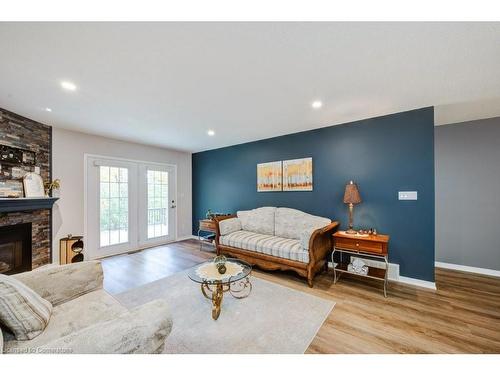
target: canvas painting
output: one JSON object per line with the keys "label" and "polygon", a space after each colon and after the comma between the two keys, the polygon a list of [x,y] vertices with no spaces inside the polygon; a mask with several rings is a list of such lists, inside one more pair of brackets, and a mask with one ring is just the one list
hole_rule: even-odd
{"label": "canvas painting", "polygon": [[257,191],[261,192],[282,191],[282,161],[274,161],[276,162],[261,163],[257,165]]}
{"label": "canvas painting", "polygon": [[313,191],[313,170],[312,157],[309,158],[296,159],[283,161],[283,191]]}

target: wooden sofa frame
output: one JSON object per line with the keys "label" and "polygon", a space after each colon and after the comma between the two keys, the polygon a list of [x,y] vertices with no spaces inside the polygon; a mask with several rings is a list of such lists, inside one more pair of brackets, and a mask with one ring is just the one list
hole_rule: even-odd
{"label": "wooden sofa frame", "polygon": [[291,270],[306,278],[309,287],[313,288],[313,279],[317,273],[328,268],[327,254],[332,250],[332,235],[336,230],[340,223],[335,221],[328,225],[313,232],[309,242],[309,263],[306,263],[265,254],[224,245],[219,242],[220,233],[219,228],[220,221],[236,217],[236,215],[231,215],[220,218],[215,218],[216,224],[216,235],[215,239],[217,255],[228,255],[245,261],[252,265],[265,270]]}

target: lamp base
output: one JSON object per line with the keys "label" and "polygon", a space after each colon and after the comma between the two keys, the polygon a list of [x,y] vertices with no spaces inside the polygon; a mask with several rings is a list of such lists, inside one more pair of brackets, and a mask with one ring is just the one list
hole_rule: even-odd
{"label": "lamp base", "polygon": [[352,228],[347,230],[346,229],[345,233],[350,234],[355,234],[359,233],[355,230],[353,230]]}

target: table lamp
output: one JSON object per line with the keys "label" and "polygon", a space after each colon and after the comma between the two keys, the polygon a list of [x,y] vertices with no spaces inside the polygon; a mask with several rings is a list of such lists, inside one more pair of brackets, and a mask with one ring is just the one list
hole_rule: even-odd
{"label": "table lamp", "polygon": [[346,186],[343,200],[345,204],[349,204],[349,229],[345,232],[350,234],[354,234],[358,233],[353,229],[353,215],[354,205],[362,202],[357,185],[351,180]]}

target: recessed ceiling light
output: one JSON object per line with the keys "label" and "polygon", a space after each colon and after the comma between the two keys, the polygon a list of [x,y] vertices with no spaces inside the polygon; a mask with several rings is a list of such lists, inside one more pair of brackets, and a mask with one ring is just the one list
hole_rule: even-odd
{"label": "recessed ceiling light", "polygon": [[47,107],[46,109],[45,107],[45,111],[50,112],[52,112],[52,109]]}
{"label": "recessed ceiling light", "polygon": [[215,131],[210,129],[210,130],[207,131],[207,134],[210,136],[214,136],[215,135]]}
{"label": "recessed ceiling light", "polygon": [[71,91],[75,91],[77,88],[77,86],[73,83],[69,81],[62,81],[61,83],[61,87],[66,90]]}
{"label": "recessed ceiling light", "polygon": [[313,101],[311,105],[313,107],[311,108],[317,109],[321,108],[323,105],[323,103],[321,101],[317,100],[315,101]]}

